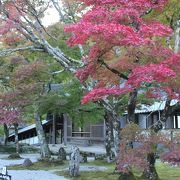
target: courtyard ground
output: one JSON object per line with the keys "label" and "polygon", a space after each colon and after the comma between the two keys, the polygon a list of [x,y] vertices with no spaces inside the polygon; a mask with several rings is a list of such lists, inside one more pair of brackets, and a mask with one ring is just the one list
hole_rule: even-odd
{"label": "courtyard ground", "polygon": [[[68,160],[63,163],[58,165],[53,164],[49,164],[41,162],[37,162],[37,161],[40,156],[39,154],[22,154],[21,156],[23,159],[15,160],[11,160],[7,159],[8,155],[9,154],[1,154],[0,157],[0,169],[4,166],[8,166],[8,173],[12,176],[12,180],[116,180],[118,179],[118,175],[113,173],[114,169],[114,163],[110,164],[106,163],[106,161],[104,160],[96,160],[92,161],[90,158],[88,163],[82,163],[80,166],[80,174],[78,177],[74,178],[69,177],[67,172],[68,168]],[[170,166],[159,161],[158,161],[156,166],[160,179],[161,180],[179,180],[180,178],[180,168]],[[34,164],[28,168],[22,166],[21,164],[23,163],[24,159],[25,158],[30,158],[33,163],[34,161]],[[135,172],[135,173],[137,180],[143,180],[140,176],[140,172],[136,171]]]}
{"label": "courtyard ground", "polygon": [[[51,171],[39,170],[8,170],[8,174],[12,176],[12,180],[67,180],[69,179],[62,177],[64,176],[59,176],[55,174]],[[8,154],[0,154],[0,168],[4,167],[5,166],[10,166],[20,164],[22,164],[25,158],[29,158],[32,162],[37,162],[38,158],[40,158],[40,155],[38,154],[23,154],[21,155],[22,159],[14,160],[9,160],[8,158]]]}

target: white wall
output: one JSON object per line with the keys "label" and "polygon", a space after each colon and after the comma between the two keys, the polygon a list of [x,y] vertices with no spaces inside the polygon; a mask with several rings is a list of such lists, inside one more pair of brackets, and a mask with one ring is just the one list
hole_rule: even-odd
{"label": "white wall", "polygon": [[25,143],[31,145],[40,143],[39,142],[38,137],[36,136],[34,137],[33,137],[19,141],[21,143]]}
{"label": "white wall", "polygon": [[127,123],[126,122],[126,116],[124,116],[120,118],[120,122],[121,124],[120,123],[120,128],[124,128]]}
{"label": "white wall", "polygon": [[172,121],[174,121],[172,117],[168,117],[168,119],[166,121],[166,128],[172,129],[173,127],[174,122]]}
{"label": "white wall", "polygon": [[139,127],[143,129],[147,128],[146,127],[146,115],[144,114],[138,114],[139,123]]}

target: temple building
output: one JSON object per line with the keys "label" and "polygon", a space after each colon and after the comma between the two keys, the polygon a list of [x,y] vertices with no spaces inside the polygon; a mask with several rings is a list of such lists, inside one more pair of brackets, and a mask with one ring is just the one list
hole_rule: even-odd
{"label": "temple building", "polygon": [[[82,128],[76,126],[67,114],[56,115],[48,114],[46,120],[43,120],[42,123],[46,136],[47,140],[49,144],[73,144],[87,146],[95,144],[104,144],[106,135],[106,129],[105,122],[103,119],[101,122],[94,124],[87,124]],[[159,120],[161,116],[163,110],[165,106],[165,102],[157,102],[150,106],[144,105],[139,109],[136,109],[135,114],[136,123],[139,124],[140,128],[145,129],[151,128],[151,126]],[[35,144],[39,144],[38,140],[35,124],[31,125],[21,129],[19,129],[18,133],[19,143]],[[176,110],[167,120],[163,128],[165,130],[172,136],[175,131],[180,132],[180,109]],[[119,118],[120,120],[121,128],[124,128],[127,123],[127,116],[125,112],[124,116]],[[14,141],[14,132],[9,137],[9,141]],[[172,106],[176,104],[176,101],[172,101]]]}

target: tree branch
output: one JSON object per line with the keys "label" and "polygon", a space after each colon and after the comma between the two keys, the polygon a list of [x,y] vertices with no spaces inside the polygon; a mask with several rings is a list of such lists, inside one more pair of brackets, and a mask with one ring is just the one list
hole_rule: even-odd
{"label": "tree branch", "polygon": [[122,79],[128,80],[128,77],[122,73],[121,73],[117,70],[113,68],[110,68],[107,63],[106,64],[103,60],[99,60],[97,61],[101,62],[101,64],[105,66],[108,70],[119,76],[120,78],[124,78]]}
{"label": "tree branch", "polygon": [[8,56],[13,53],[16,52],[24,51],[28,50],[33,51],[39,51],[43,52],[44,50],[41,48],[32,46],[28,46],[26,47],[22,47],[11,49],[6,49],[0,50],[0,57],[7,56]]}

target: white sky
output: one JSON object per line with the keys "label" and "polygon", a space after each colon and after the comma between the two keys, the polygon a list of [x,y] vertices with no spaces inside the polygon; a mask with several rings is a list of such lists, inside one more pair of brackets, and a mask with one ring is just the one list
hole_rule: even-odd
{"label": "white sky", "polygon": [[50,8],[46,11],[46,15],[45,16],[42,20],[42,24],[46,27],[55,23],[59,21],[59,15],[55,8],[53,7],[51,8]]}

